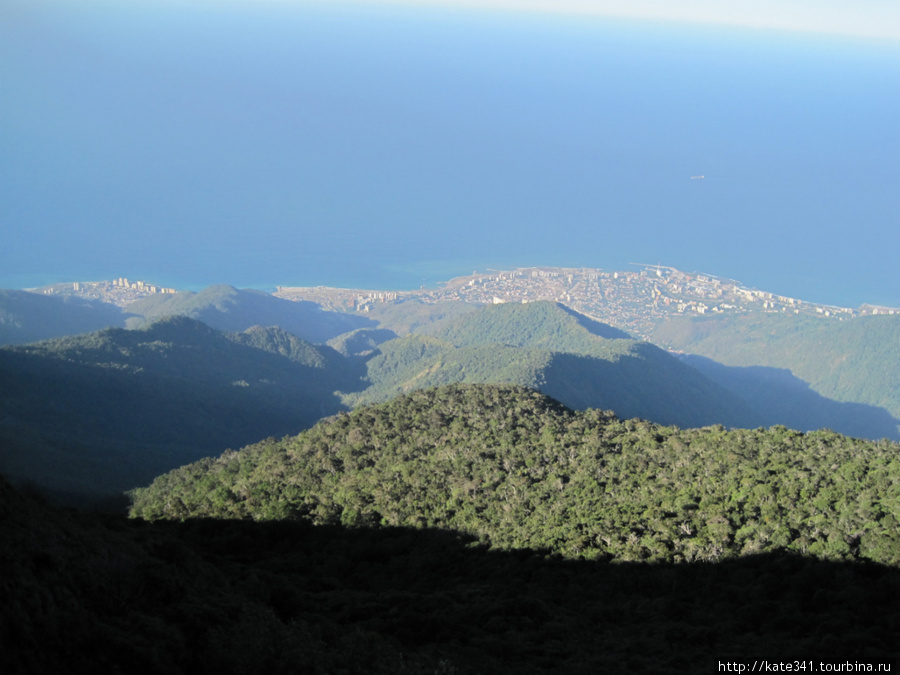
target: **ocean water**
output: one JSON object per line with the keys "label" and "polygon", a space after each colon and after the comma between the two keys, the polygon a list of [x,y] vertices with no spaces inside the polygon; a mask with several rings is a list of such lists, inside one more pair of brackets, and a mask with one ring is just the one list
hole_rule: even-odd
{"label": "ocean water", "polygon": [[524,14],[315,2],[229,3],[9,0],[0,11],[0,287],[28,287],[52,282],[129,277],[186,289],[227,282],[238,286],[327,285],[393,289],[416,288],[477,270],[536,265],[628,268],[629,263],[657,263],[739,279],[748,285],[813,301],[853,306],[866,302],[900,307],[900,44],[825,36]]}

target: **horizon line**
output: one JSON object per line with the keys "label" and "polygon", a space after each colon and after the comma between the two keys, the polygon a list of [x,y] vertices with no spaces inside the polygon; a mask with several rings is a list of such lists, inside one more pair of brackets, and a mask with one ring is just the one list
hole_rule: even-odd
{"label": "horizon line", "polygon": [[[839,7],[820,2],[812,3],[807,0],[758,0],[751,4],[737,1],[685,0],[675,5],[655,0],[505,0],[344,0],[359,5],[404,5],[409,6],[455,8],[477,11],[505,11],[522,13],[601,17],[702,26],[714,26],[900,41],[900,3],[888,4],[887,0],[870,0]],[[325,3],[331,0],[268,0],[276,3],[307,2]],[[243,0],[224,0],[232,2]]]}

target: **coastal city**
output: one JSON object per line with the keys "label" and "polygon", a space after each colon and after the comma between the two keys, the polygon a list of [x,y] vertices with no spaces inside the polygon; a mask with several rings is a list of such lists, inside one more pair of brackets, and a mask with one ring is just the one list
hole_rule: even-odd
{"label": "coastal city", "polygon": [[35,289],[29,289],[46,295],[75,296],[91,300],[97,300],[115,305],[120,307],[124,307],[138,300],[151,295],[160,294],[173,294],[177,293],[176,289],[164,287],[142,281],[131,281],[127,278],[121,277],[108,281],[92,281],[55,284]]}
{"label": "coastal city", "polygon": [[745,287],[737,281],[700,273],[686,273],[675,268],[658,265],[636,265],[634,270],[614,271],[592,268],[521,268],[510,271],[495,271],[454,278],[437,288],[414,291],[367,291],[321,287],[294,288],[278,287],[275,295],[288,299],[313,301],[328,309],[365,313],[377,303],[401,302],[413,299],[424,303],[461,302],[478,305],[548,300],[559,302],[581,313],[624,330],[645,340],[660,322],[676,316],[694,316],[761,312],[819,316],[825,318],[842,319],[869,314],[899,314],[899,309],[864,305],[857,309],[818,304]]}
{"label": "coastal city", "polygon": [[[546,300],[559,302],[581,313],[624,330],[646,340],[659,323],[677,316],[697,317],[727,314],[774,313],[817,316],[837,320],[866,315],[900,313],[900,309],[867,305],[855,309],[814,303],[746,287],[737,281],[701,273],[688,273],[669,266],[634,264],[634,269],[614,271],[595,268],[532,267],[503,271],[492,271],[454,278],[433,288],[405,291],[387,291],[316,287],[276,287],[274,295],[283,299],[315,302],[327,310],[367,314],[379,304],[413,301],[428,304],[459,302],[476,305],[529,302]],[[156,294],[175,294],[175,289],[121,277],[111,281],[58,284],[32,290],[46,294],[71,295],[107,302],[123,307],[139,299]]]}

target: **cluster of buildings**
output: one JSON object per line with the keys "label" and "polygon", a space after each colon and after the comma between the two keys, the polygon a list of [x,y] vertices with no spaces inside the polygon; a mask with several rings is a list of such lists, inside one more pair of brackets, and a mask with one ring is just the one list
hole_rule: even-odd
{"label": "cluster of buildings", "polygon": [[395,291],[381,291],[335,288],[323,286],[309,287],[288,287],[278,286],[273,294],[277,297],[294,301],[304,301],[315,302],[325,309],[335,311],[366,312],[375,303],[393,302],[400,299],[418,295],[418,292]]}
{"label": "cluster of buildings", "polygon": [[[856,310],[807,302],[769,292],[746,288],[738,282],[706,274],[690,273],[658,265],[635,265],[638,269],[627,271],[610,271],[594,268],[523,268],[457,277],[436,288],[413,291],[377,291],[323,287],[278,287],[274,295],[287,299],[312,301],[329,310],[367,312],[377,303],[391,303],[412,299],[425,303],[460,302],[479,305],[511,302],[556,301],[594,318],[625,330],[637,337],[647,338],[660,323],[675,316],[708,316],[757,312],[816,316],[840,319],[863,315],[900,314],[900,309],[865,305]],[[177,293],[174,289],[121,277],[110,281],[58,284],[37,290],[46,294],[74,295],[125,306],[148,295]]]}
{"label": "cluster of buildings", "polygon": [[114,287],[133,290],[144,291],[150,294],[162,293],[165,294],[175,294],[177,290],[170,288],[166,288],[148,284],[142,281],[129,282],[128,278],[119,278],[111,282]]}
{"label": "cluster of buildings", "polygon": [[111,281],[79,282],[52,285],[35,290],[42,293],[50,295],[75,296],[110,303],[122,307],[147,296],[157,294],[176,294],[176,289],[149,284],[143,281],[130,281],[126,278],[122,277]]}
{"label": "cluster of buildings", "polygon": [[375,303],[414,299],[427,303],[458,301],[479,305],[547,300],[560,302],[582,313],[623,329],[635,336],[647,338],[660,323],[675,316],[708,316],[757,312],[817,316],[841,319],[866,314],[900,313],[898,309],[864,306],[857,310],[818,304],[746,287],[736,281],[698,273],[686,273],[675,268],[658,265],[636,265],[637,269],[628,271],[610,271],[594,268],[522,268],[510,271],[498,271],[455,278],[435,289],[395,292],[380,292],[324,288],[279,288],[276,294],[290,299],[315,301],[327,308],[348,311],[366,311]]}

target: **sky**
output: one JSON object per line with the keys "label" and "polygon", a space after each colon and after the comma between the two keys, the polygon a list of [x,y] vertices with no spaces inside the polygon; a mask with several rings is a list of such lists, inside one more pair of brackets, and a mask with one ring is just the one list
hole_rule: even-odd
{"label": "sky", "polygon": [[[900,2],[894,0],[608,0],[441,0],[394,0],[394,4],[425,5],[452,7],[619,17],[689,23],[730,25],[752,28],[828,33],[877,38],[900,39]],[[386,0],[359,0],[383,5]]]}

